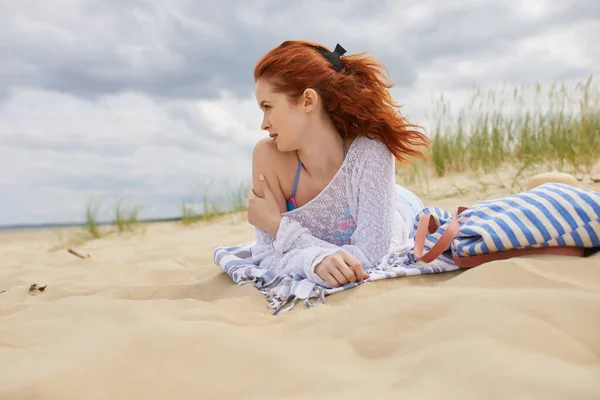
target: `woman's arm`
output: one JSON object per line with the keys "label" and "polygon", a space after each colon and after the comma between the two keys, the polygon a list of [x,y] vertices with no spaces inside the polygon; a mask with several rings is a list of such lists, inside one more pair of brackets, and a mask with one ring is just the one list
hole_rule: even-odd
{"label": "woman's arm", "polygon": [[284,169],[284,155],[278,151],[274,144],[268,139],[262,139],[256,145],[253,151],[252,158],[252,173],[253,189],[256,195],[261,198],[265,196],[262,183],[259,178],[261,174],[265,177],[277,202],[281,213],[287,211],[286,199],[282,189],[278,174]]}
{"label": "woman's arm", "polygon": [[[325,286],[331,286],[314,272],[315,266],[328,256],[340,250],[338,246],[319,239],[311,235],[308,229],[295,222],[289,229],[280,230],[275,238],[259,228],[255,228],[256,240],[251,249],[252,255],[252,262],[262,268],[270,270],[277,274],[296,274]],[[303,238],[294,245],[295,238]],[[284,217],[282,221],[292,221],[288,218]]]}

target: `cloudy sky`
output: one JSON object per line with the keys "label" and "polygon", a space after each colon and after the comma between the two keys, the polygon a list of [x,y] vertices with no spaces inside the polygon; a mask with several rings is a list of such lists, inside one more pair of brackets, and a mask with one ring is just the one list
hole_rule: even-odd
{"label": "cloudy sky", "polygon": [[265,133],[260,130],[261,113],[254,100],[253,64],[266,52],[287,39],[304,39],[319,42],[333,49],[338,42],[351,53],[367,51],[384,62],[396,87],[392,93],[412,121],[427,127],[433,97],[443,93],[459,105],[474,85],[485,88],[503,83],[554,82],[585,78],[600,71],[600,2],[596,0],[467,1],[463,0],[376,1],[172,0],[163,2],[143,0],[0,0],[0,225],[81,221],[86,203],[93,195],[109,207],[122,196],[127,204],[143,206],[143,217],[177,216],[183,199],[200,197],[207,186],[221,192],[250,179],[252,147]]}

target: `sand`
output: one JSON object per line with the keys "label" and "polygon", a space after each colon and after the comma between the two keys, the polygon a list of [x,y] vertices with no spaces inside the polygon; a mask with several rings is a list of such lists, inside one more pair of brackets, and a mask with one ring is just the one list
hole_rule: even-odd
{"label": "sand", "polygon": [[[291,312],[273,317],[262,294],[250,285],[238,287],[213,263],[212,249],[219,245],[252,241],[252,227],[230,217],[186,228],[176,223],[150,224],[144,233],[103,238],[76,247],[91,258],[81,259],[64,250],[50,251],[57,241],[53,231],[0,233],[0,290],[8,290],[0,296],[0,399],[285,399],[399,399],[479,399],[483,398],[556,399],[600,399],[600,254],[584,259],[552,256],[523,257],[487,264],[470,270],[373,282],[327,297],[327,304],[308,309],[299,303]],[[426,193],[426,204],[453,208],[511,192],[501,185],[485,184],[458,177]],[[46,287],[41,291],[27,291],[33,283]],[[589,180],[585,185],[600,191],[600,185]]]}

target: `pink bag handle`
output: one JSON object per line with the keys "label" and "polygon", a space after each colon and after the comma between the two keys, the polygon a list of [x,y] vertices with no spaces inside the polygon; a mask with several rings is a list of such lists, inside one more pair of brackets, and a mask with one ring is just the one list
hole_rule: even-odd
{"label": "pink bag handle", "polygon": [[426,253],[424,254],[425,240],[428,233],[434,233],[437,229],[437,228],[431,214],[425,214],[420,217],[415,237],[414,253],[416,258],[426,263],[429,263],[439,257],[448,247],[458,232],[460,225],[457,218],[460,213],[466,209],[465,207],[459,207],[456,215],[453,217],[445,231],[431,249]]}

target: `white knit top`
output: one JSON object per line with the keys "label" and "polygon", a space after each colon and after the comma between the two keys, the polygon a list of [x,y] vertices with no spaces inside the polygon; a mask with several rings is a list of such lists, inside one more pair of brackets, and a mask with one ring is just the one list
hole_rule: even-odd
{"label": "white knit top", "polygon": [[252,262],[278,274],[298,274],[324,286],[330,286],[314,273],[314,267],[327,256],[342,250],[356,257],[367,271],[378,264],[380,260],[394,249],[403,247],[410,241],[409,236],[413,216],[396,209],[395,158],[383,142],[360,135],[352,143],[341,167],[331,181],[316,197],[306,204],[293,210],[282,213],[282,220],[275,238],[259,228],[255,228],[256,242],[252,247]]}

